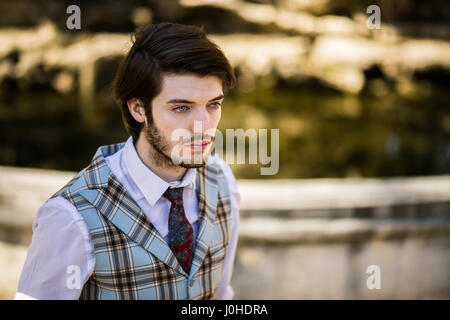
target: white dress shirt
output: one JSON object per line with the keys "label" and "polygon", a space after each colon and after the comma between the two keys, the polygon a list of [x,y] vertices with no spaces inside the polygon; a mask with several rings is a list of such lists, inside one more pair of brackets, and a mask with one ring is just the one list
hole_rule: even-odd
{"label": "white dress shirt", "polygon": [[[45,202],[38,210],[36,219],[33,223],[33,236],[21,274],[15,299],[78,299],[80,295],[84,284],[94,272],[95,258],[94,247],[87,226],[80,214],[71,202],[59,196]],[[163,238],[168,242],[168,219],[171,202],[162,196],[168,187],[183,187],[183,200],[186,216],[193,227],[195,239],[197,235],[198,208],[195,187],[196,169],[188,169],[181,181],[166,182],[144,165],[136,151],[131,136],[127,141],[123,149],[105,159],[110,169],[143,211]],[[228,165],[222,159],[218,158],[218,162],[222,169],[229,187],[231,199],[231,211],[229,235],[229,247],[225,257],[222,276],[216,294],[217,299],[232,299],[234,293],[230,284],[238,236],[240,198],[234,176]],[[73,270],[67,268],[71,266],[78,266],[81,286],[77,289],[67,285],[68,279],[75,274]]]}

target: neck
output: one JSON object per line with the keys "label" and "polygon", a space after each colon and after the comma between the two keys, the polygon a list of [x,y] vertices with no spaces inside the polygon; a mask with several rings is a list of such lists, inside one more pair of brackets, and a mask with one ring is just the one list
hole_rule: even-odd
{"label": "neck", "polygon": [[160,154],[146,141],[142,135],[135,141],[135,148],[141,160],[148,168],[162,179],[167,182],[169,182],[182,179],[187,170],[187,169],[173,164],[168,162],[166,158],[163,159],[161,154]]}

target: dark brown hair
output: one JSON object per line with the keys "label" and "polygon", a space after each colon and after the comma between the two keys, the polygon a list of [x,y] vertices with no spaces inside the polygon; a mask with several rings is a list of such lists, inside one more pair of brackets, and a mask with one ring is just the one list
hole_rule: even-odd
{"label": "dark brown hair", "polygon": [[236,80],[233,69],[221,49],[207,37],[203,29],[198,27],[173,23],[166,22],[158,24],[154,24],[138,29],[134,35],[133,44],[129,52],[121,62],[113,83],[113,94],[121,108],[124,125],[135,142],[144,125],[136,121],[129,112],[127,101],[133,98],[140,99],[143,103],[148,121],[152,121],[151,112],[151,101],[162,91],[162,84],[163,74],[193,74],[201,76],[214,75],[221,80],[224,93],[234,87]]}

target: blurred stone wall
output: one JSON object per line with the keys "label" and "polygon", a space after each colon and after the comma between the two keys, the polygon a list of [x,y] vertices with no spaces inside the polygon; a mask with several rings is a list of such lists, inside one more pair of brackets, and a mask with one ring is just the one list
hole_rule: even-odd
{"label": "blurred stone wall", "polygon": [[[94,94],[107,90],[116,66],[130,44],[129,34],[140,25],[168,21],[202,26],[224,50],[238,72],[238,90],[249,91],[257,85],[272,87],[278,84],[294,86],[307,84],[356,94],[364,90],[371,90],[381,94],[387,90],[406,92],[425,90],[423,82],[441,86],[450,84],[449,28],[450,4],[446,1],[351,1],[337,0],[305,1],[182,0],[158,1],[75,1],[81,8],[81,30],[67,30],[65,9],[72,1],[46,1],[18,0],[0,2],[0,71],[1,97],[7,102],[13,92],[20,92],[39,87],[68,94],[74,90],[88,109],[94,102]],[[381,29],[367,29],[367,15],[365,11],[370,4],[378,4],[381,9]]]}

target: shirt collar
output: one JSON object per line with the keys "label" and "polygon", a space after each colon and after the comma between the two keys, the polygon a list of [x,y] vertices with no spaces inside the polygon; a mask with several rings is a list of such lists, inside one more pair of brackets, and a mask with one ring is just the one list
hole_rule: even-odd
{"label": "shirt collar", "polygon": [[151,206],[154,206],[161,197],[168,187],[186,187],[194,189],[195,185],[196,169],[192,168],[188,169],[181,180],[167,182],[161,178],[145,165],[140,158],[133,143],[132,137],[129,137],[125,144],[123,151],[123,157],[127,173],[126,173],[136,185],[141,193],[141,194],[138,200],[144,197],[148,201]]}

